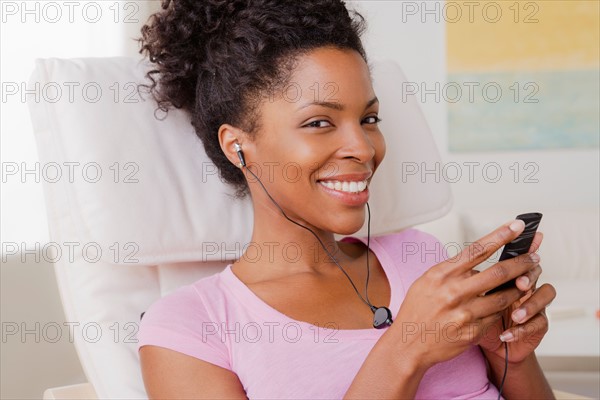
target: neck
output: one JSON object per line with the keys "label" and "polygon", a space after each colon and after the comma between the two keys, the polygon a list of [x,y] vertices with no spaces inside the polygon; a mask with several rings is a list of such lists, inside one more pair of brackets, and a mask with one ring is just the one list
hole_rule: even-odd
{"label": "neck", "polygon": [[269,199],[261,201],[254,201],[254,226],[251,240],[240,260],[235,263],[246,269],[253,269],[253,275],[259,280],[307,273],[320,275],[335,274],[339,273],[339,268],[331,258],[326,251],[346,270],[361,256],[364,250],[352,245],[337,242],[333,233],[314,227],[297,217],[286,213],[288,217],[297,223],[311,229],[314,233],[289,221]]}

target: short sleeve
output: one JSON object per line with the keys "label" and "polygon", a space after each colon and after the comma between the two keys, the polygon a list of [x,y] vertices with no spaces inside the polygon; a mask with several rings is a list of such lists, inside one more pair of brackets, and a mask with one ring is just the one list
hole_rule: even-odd
{"label": "short sleeve", "polygon": [[206,306],[202,301],[196,290],[191,284],[178,289],[153,303],[143,315],[137,335],[138,343],[138,350],[145,345],[153,345],[173,350],[211,363],[231,371],[230,355],[226,345],[219,334],[215,334],[217,324],[211,320]]}

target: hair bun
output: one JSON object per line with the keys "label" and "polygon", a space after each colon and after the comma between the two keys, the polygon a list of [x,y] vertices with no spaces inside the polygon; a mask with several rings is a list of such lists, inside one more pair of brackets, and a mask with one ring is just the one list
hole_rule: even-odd
{"label": "hair bun", "polygon": [[214,75],[216,68],[213,64],[213,58],[209,52],[214,53],[215,48],[226,41],[227,31],[239,12],[249,5],[247,0],[163,0],[161,6],[163,10],[152,15],[142,29],[142,37],[138,40],[141,44],[140,53],[148,55],[149,60],[156,64],[157,68],[149,71],[148,76],[154,87],[157,82],[154,75],[160,75],[160,85],[161,96],[157,99],[159,108],[166,112],[171,106],[190,110],[194,107],[195,89],[199,77],[207,74]]}
{"label": "hair bun", "polygon": [[234,22],[241,11],[249,7],[249,1],[243,0],[224,0],[202,1],[186,0],[203,9],[202,29],[204,33],[213,34],[226,29]]}

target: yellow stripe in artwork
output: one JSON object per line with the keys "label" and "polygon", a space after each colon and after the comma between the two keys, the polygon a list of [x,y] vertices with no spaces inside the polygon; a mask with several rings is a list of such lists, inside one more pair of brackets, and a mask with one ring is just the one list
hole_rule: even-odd
{"label": "yellow stripe in artwork", "polygon": [[600,0],[561,0],[519,1],[505,0],[503,1],[446,1],[440,11],[447,25],[448,65],[449,72],[481,71],[565,70],[599,68],[600,64]]}

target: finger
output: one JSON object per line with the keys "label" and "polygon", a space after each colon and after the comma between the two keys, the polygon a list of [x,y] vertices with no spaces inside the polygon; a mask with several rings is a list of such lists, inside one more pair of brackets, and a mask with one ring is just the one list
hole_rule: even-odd
{"label": "finger", "polygon": [[[517,287],[524,291],[531,290],[535,290],[539,277],[542,271],[541,267],[540,265],[538,270],[531,276],[524,278],[519,277],[516,281]],[[533,252],[537,253],[541,244],[543,240],[543,232],[536,232],[534,238],[530,247],[529,252]],[[534,275],[537,274],[537,276]]]}
{"label": "finger", "polygon": [[544,311],[544,310],[552,301],[556,296],[556,290],[551,284],[544,284],[538,289],[522,304],[515,310],[511,313],[511,319],[518,324],[523,324],[536,315]]}
{"label": "finger", "polygon": [[470,335],[468,339],[472,344],[479,345],[486,343],[486,347],[493,347],[493,343],[499,342],[499,336],[502,332],[502,327],[499,328],[499,323],[502,317],[502,313],[498,312],[485,317],[468,324],[466,324],[462,327],[462,331],[466,332]]}
{"label": "finger", "polygon": [[503,332],[502,326],[500,324],[503,314],[502,312],[496,313],[481,319],[479,323],[481,327],[479,332],[478,341],[476,344],[481,345],[489,349],[494,349],[498,347],[501,343],[499,337]]}
{"label": "finger", "polygon": [[481,272],[478,270],[472,269],[466,272],[467,277],[468,276],[472,276],[477,274]]}
{"label": "finger", "polygon": [[506,223],[489,234],[481,238],[470,245],[456,255],[443,262],[440,267],[448,274],[463,274],[490,257],[493,254],[501,247],[515,238],[523,231],[525,225],[523,221],[519,220],[514,220]]}
{"label": "finger", "polygon": [[531,245],[529,249],[529,252],[537,252],[542,242],[544,237],[543,232],[539,231],[534,235],[534,238]]}
{"label": "finger", "polygon": [[504,310],[519,299],[523,295],[517,288],[513,287],[513,288],[502,290],[486,296],[474,298],[471,303],[470,306],[474,317],[478,319],[485,318],[492,315],[497,314]]}
{"label": "finger", "polygon": [[523,275],[519,276],[516,280],[516,285],[521,291],[525,292],[533,288],[542,272],[542,267],[538,264],[532,269]]}
{"label": "finger", "polygon": [[531,341],[533,345],[537,346],[541,338],[548,330],[549,325],[547,317],[542,313],[538,313],[526,323],[509,328],[500,335],[500,340],[504,342],[526,342]]}
{"label": "finger", "polygon": [[477,293],[486,292],[499,286],[504,283],[516,278],[527,273],[538,265],[540,258],[536,253],[529,253],[506,260],[498,262],[480,273],[472,276],[464,281],[466,291]]}

